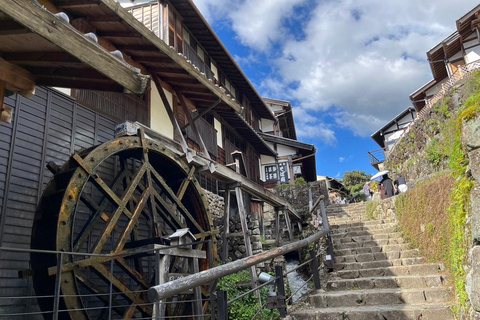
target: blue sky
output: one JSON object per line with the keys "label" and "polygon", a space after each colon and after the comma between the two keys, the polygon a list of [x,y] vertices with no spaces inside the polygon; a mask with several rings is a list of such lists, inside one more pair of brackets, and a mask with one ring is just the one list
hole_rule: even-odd
{"label": "blue sky", "polygon": [[342,178],[345,171],[358,170],[374,173],[366,153],[379,148],[369,136],[410,105],[408,96],[432,78],[426,55],[427,51],[455,31],[455,21],[479,3],[463,0],[452,1],[438,0],[355,0],[193,0],[197,6],[260,94],[266,97],[291,101],[293,106],[298,140],[316,145],[317,151],[317,174]]}

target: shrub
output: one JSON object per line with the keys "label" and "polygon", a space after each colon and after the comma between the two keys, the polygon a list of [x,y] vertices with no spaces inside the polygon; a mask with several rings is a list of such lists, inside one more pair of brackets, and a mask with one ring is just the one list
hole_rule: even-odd
{"label": "shrub", "polygon": [[303,185],[307,184],[306,180],[302,177],[298,177],[300,178],[295,179],[295,185]]}

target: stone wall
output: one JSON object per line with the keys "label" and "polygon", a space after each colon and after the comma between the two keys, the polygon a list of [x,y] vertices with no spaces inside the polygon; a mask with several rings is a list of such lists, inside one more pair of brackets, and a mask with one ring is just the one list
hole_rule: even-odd
{"label": "stone wall", "polygon": [[470,215],[471,237],[472,241],[469,256],[470,269],[466,281],[466,290],[469,296],[472,309],[470,313],[471,319],[480,319],[480,116],[478,116],[469,121],[463,121],[462,128],[462,143],[468,155],[469,163],[469,173],[475,182],[470,197]]}
{"label": "stone wall", "polygon": [[[450,155],[439,152],[437,159],[428,158],[429,146],[435,138],[443,142],[450,140],[456,130],[455,126],[445,126],[450,118],[457,117],[461,105],[472,95],[478,91],[478,79],[473,78],[465,81],[450,92],[436,105],[428,111],[420,121],[416,120],[412,126],[397,143],[385,164],[388,170],[403,173],[410,188],[417,183],[428,179],[438,172],[450,170],[448,163]],[[470,212],[468,212],[467,221],[465,229],[466,239],[471,239],[468,251],[468,265],[463,266],[467,272],[466,289],[471,305],[470,311],[464,310],[470,319],[480,319],[480,114],[467,121],[463,120],[461,128],[461,140],[469,165],[466,173],[475,183],[470,195]],[[379,209],[385,215],[384,201]],[[394,202],[392,202],[393,208],[389,208],[394,210]]]}
{"label": "stone wall", "polygon": [[[203,190],[206,195],[210,212],[214,221],[214,228],[222,232],[216,235],[217,243],[217,250],[220,257],[223,257],[223,242],[222,238],[224,227],[224,213],[225,207],[224,198],[217,195],[206,190]],[[238,214],[230,217],[229,226],[229,233],[238,235],[228,239],[228,259],[235,260],[243,258],[247,256],[240,219]],[[253,254],[256,254],[262,251],[262,245],[259,226],[259,218],[258,213],[252,213],[247,215],[247,224],[249,231]]]}

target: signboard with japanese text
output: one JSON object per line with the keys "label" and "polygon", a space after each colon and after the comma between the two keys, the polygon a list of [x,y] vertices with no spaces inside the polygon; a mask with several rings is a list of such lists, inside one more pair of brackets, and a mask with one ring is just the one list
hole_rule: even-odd
{"label": "signboard with japanese text", "polygon": [[278,164],[279,168],[279,179],[281,184],[287,184],[289,183],[288,172],[288,163],[286,162],[281,162]]}
{"label": "signboard with japanese text", "polygon": [[278,169],[276,165],[274,164],[272,165],[268,165],[264,167],[265,169],[265,181],[268,182],[278,181],[279,180]]}

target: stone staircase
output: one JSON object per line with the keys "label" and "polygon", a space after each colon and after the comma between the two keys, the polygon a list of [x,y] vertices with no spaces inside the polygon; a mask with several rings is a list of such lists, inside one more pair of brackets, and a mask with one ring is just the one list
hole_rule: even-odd
{"label": "stone staircase", "polygon": [[451,296],[445,285],[445,277],[441,273],[441,265],[434,263],[429,263],[419,255],[418,250],[410,247],[403,239],[396,227],[394,216],[376,220],[369,220],[365,215],[365,203],[347,205],[332,205],[327,207],[336,261],[334,271],[328,274],[328,279],[322,279],[327,288],[312,293],[302,301],[306,304],[296,308],[288,314],[294,319],[303,320],[319,320],[323,319],[334,320],[411,320],[425,320],[430,319],[439,320],[454,319],[449,308]]}

